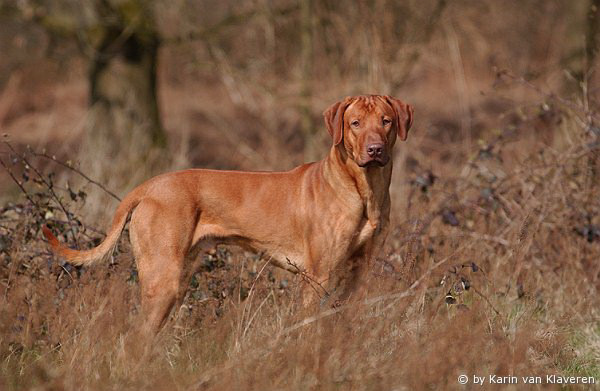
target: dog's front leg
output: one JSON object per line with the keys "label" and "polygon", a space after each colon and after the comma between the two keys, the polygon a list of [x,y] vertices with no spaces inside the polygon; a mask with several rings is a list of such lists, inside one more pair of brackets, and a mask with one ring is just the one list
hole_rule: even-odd
{"label": "dog's front leg", "polygon": [[340,300],[355,299],[359,299],[364,298],[367,292],[369,275],[375,260],[382,252],[389,229],[389,219],[385,218],[381,222],[380,228],[377,229],[373,237],[366,242],[362,250],[353,256],[349,261],[349,274],[346,280]]}

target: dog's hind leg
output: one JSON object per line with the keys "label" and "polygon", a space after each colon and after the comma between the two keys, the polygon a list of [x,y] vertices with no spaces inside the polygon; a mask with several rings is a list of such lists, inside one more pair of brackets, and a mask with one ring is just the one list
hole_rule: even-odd
{"label": "dog's hind leg", "polygon": [[181,321],[181,315],[188,310],[184,307],[184,300],[193,275],[200,270],[202,265],[204,256],[207,254],[209,249],[214,248],[215,244],[212,240],[202,240],[193,245],[184,259],[184,264],[181,281],[181,288],[179,289],[175,304],[175,309],[177,312],[176,317],[176,321]]}
{"label": "dog's hind leg", "polygon": [[141,290],[141,298],[143,321],[141,328],[142,333],[151,336],[156,335],[168,317],[173,306],[182,298],[185,293],[181,286],[186,256],[190,248],[193,232],[194,217],[189,215],[183,210],[177,210],[177,219],[165,214],[166,207],[156,202],[143,201],[134,212],[131,223],[131,239],[136,259]]}
{"label": "dog's hind leg", "polygon": [[142,260],[146,265],[146,272],[140,274],[142,311],[144,318],[144,322],[142,328],[146,334],[153,335],[158,332],[166,320],[171,310],[181,295],[181,267],[172,265],[183,265],[183,259],[175,256],[166,257],[162,256],[157,258],[151,257]]}

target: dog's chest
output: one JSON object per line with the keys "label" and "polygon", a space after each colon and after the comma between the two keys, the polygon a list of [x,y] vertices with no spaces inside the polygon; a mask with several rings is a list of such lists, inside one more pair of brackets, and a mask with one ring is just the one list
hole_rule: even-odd
{"label": "dog's chest", "polygon": [[345,214],[340,216],[335,226],[327,234],[332,239],[330,242],[330,250],[334,259],[339,259],[347,257],[362,247],[376,235],[378,227],[378,221],[373,221],[365,216],[365,212],[364,208],[358,208],[350,214],[347,209]]}
{"label": "dog's chest", "polygon": [[370,240],[379,233],[382,225],[382,219],[385,213],[385,210],[390,210],[385,208],[385,199],[376,199],[372,194],[368,198],[366,204],[361,208],[360,212],[355,213],[354,220],[359,222],[356,225],[352,236],[353,240],[351,244],[351,250],[355,251],[365,245]]}

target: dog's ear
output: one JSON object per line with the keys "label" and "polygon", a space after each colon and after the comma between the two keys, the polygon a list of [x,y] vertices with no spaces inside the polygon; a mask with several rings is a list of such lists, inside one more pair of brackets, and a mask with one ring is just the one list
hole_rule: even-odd
{"label": "dog's ear", "polygon": [[411,105],[405,103],[400,100],[390,96],[385,96],[387,102],[391,105],[395,112],[396,116],[397,133],[401,140],[404,141],[407,139],[407,134],[413,123],[414,110]]}
{"label": "dog's ear", "polygon": [[345,98],[344,100],[336,103],[331,106],[323,113],[328,132],[329,132],[333,140],[333,145],[338,145],[342,142],[343,136],[344,123],[343,119],[345,111],[349,105],[349,98]]}

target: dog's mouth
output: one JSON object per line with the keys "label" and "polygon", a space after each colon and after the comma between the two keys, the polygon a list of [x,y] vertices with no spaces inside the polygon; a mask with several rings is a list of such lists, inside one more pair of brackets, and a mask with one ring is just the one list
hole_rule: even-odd
{"label": "dog's mouth", "polygon": [[383,167],[389,162],[389,158],[375,158],[365,161],[361,162],[357,162],[358,166],[362,168],[379,167]]}

